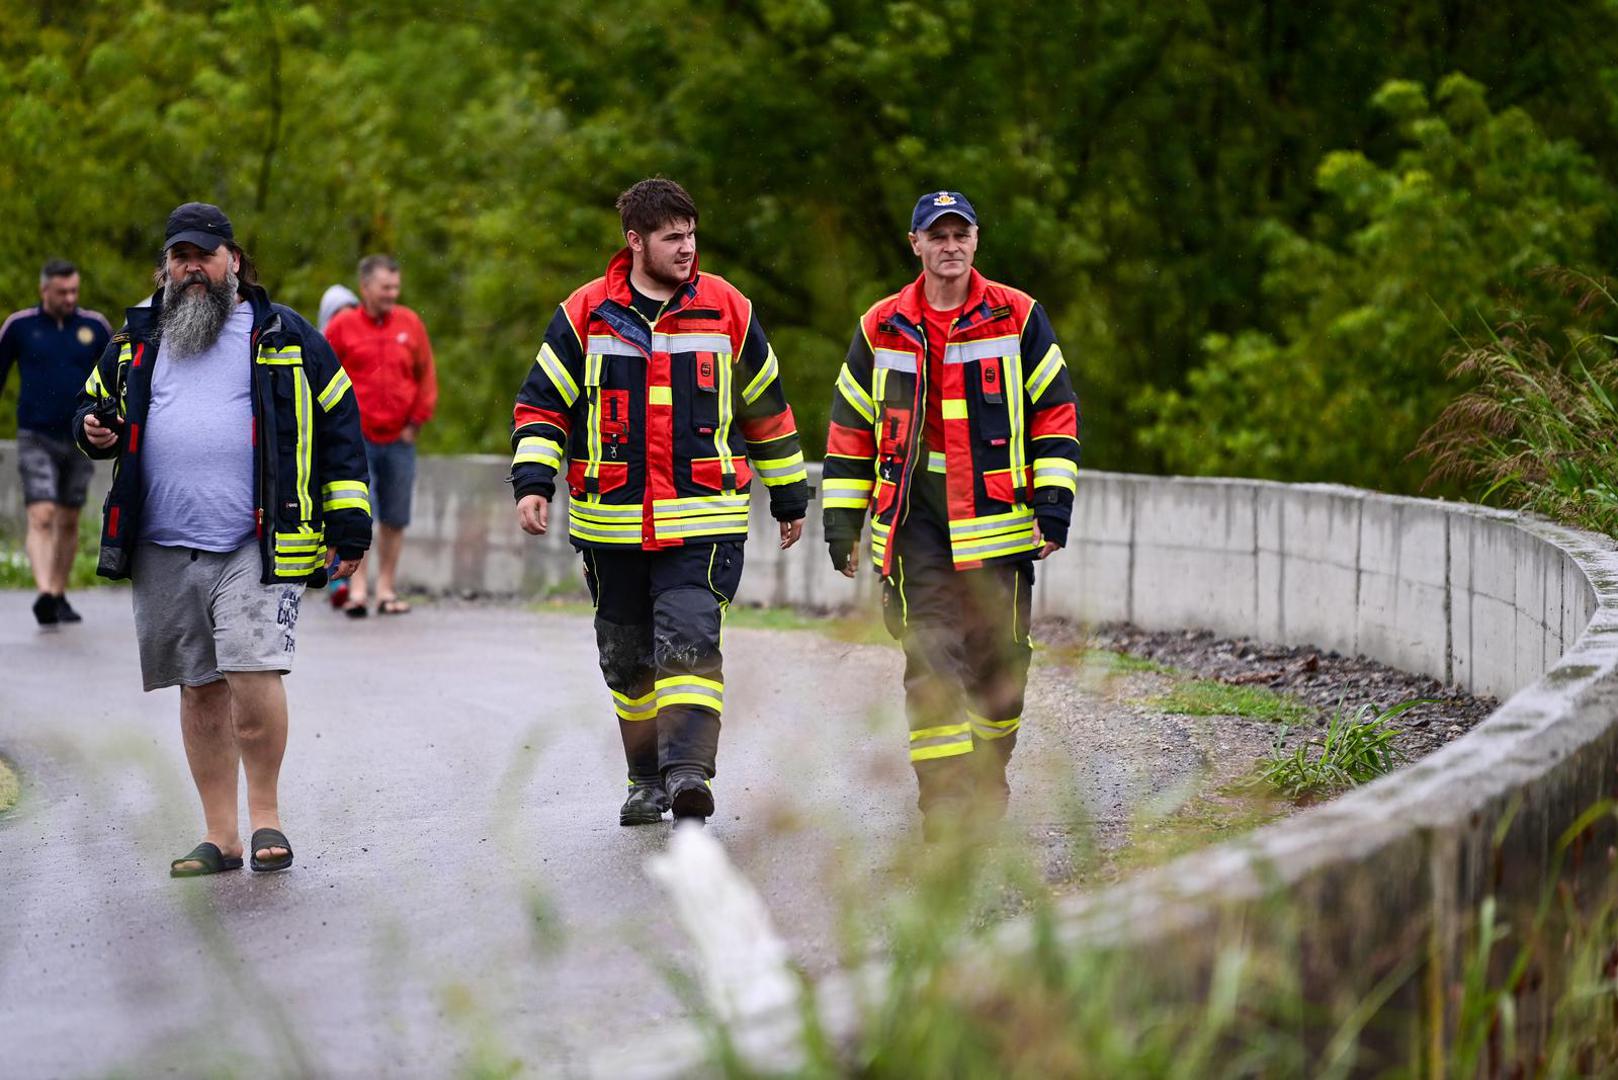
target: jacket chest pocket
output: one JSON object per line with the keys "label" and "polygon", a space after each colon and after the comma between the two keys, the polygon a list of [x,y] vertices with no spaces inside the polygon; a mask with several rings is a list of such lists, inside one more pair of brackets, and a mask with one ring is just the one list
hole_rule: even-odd
{"label": "jacket chest pocket", "polygon": [[604,389],[597,389],[597,430],[604,448],[609,446],[615,450],[629,441],[630,427],[629,417],[630,393],[627,389]]}
{"label": "jacket chest pocket", "polygon": [[975,361],[967,366],[967,382],[977,402],[977,425],[979,438],[991,446],[1003,446],[1008,444],[1012,436],[1012,404],[1007,386],[1007,369],[1012,366],[1010,357],[988,356]]}
{"label": "jacket chest pocket", "polygon": [[698,436],[711,437],[718,431],[722,420],[721,397],[728,388],[722,363],[728,363],[728,357],[713,353],[697,353],[692,355],[690,366],[690,420],[692,429]]}

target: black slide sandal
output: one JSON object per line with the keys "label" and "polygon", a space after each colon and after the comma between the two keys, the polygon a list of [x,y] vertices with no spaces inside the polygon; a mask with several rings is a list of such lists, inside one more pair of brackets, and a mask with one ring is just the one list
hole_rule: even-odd
{"label": "black slide sandal", "polygon": [[[250,844],[250,864],[252,870],[260,872],[272,872],[289,868],[293,862],[292,848],[286,837],[281,831],[271,828],[260,828],[253,833]],[[284,848],[287,854],[264,860],[259,859],[257,852],[262,849],[275,847]]]}
{"label": "black slide sandal", "polygon": [[[199,843],[190,853],[171,862],[170,876],[174,878],[204,876],[230,870],[240,869],[244,863],[241,857],[224,857],[219,847],[210,842]],[[180,868],[182,863],[197,863],[202,865],[194,868]]]}

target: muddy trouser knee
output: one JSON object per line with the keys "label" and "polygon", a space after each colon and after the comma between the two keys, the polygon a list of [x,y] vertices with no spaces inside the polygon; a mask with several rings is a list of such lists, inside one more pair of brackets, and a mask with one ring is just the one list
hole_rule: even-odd
{"label": "muddy trouser knee", "polygon": [[886,627],[903,645],[906,661],[904,678],[911,761],[918,778],[918,804],[924,812],[940,803],[973,798],[984,779],[1002,801],[1006,795],[1005,766],[1017,739],[1031,649],[1028,628],[1033,571],[1031,560],[962,571],[954,569],[943,513],[929,505],[938,499],[920,499],[898,534],[894,571],[885,581],[883,598]]}
{"label": "muddy trouser knee", "polygon": [[710,780],[715,774],[724,694],[724,682],[721,646],[724,614],[735,595],[742,571],[742,544],[738,541],[689,544],[654,554],[652,570],[653,650],[656,679],[658,759],[663,775],[676,768],[697,768]]}
{"label": "muddy trouser knee", "polygon": [[656,692],[651,609],[647,556],[637,550],[621,553],[584,550],[586,580],[596,607],[595,627],[601,672],[612,696],[626,760],[628,780],[631,785],[659,783]]}

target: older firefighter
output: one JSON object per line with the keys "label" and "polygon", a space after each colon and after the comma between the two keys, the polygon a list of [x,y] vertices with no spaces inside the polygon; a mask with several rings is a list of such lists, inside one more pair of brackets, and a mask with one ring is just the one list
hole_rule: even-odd
{"label": "older firefighter", "polygon": [[903,644],[910,754],[927,836],[936,840],[955,825],[1003,815],[1009,793],[1005,772],[1021,724],[1030,646],[1029,625],[1034,563],[1065,545],[1077,479],[1079,450],[1077,401],[1048,317],[1028,294],[982,277],[972,266],[978,240],[977,215],[960,192],[942,191],[921,196],[912,215],[909,241],[923,268],[918,280],[872,306],[862,318],[836,382],[823,483],[825,533],[834,566],[852,578],[858,567],[858,539],[869,511],[873,567],[882,577],[886,628]]}
{"label": "older firefighter", "polygon": [[740,583],[753,475],[764,481],[784,549],[799,540],[808,501],[807,475],[776,357],[747,298],[721,278],[697,271],[697,210],[689,195],[675,182],[658,177],[635,184],[617,202],[627,246],[611,260],[604,275],[574,292],[556,312],[515,405],[512,478],[521,528],[535,536],[548,530],[549,502],[565,458],[570,540],[583,556],[586,580],[595,604],[600,665],[615,704],[628,770],[629,794],[619,814],[623,826],[656,822],[670,808],[676,818],[706,819],[715,810],[712,789],[724,691],[720,644],[723,616]]}

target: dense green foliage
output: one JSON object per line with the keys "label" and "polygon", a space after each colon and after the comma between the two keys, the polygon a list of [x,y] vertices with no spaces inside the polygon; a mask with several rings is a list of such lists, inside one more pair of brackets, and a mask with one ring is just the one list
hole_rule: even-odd
{"label": "dense green foliage", "polygon": [[915,273],[902,229],[917,193],[946,185],[967,190],[984,217],[980,267],[1035,294],[1053,313],[1084,401],[1088,463],[1412,486],[1422,471],[1403,460],[1452,391],[1439,364],[1450,322],[1492,318],[1502,297],[1535,288],[1524,272],[1542,261],[1590,268],[1615,237],[1608,213],[1618,169],[1618,12],[1596,0],[1503,5],[1464,0],[1328,6],[1210,0],[1148,5],[1102,0],[1065,4],[815,0],[678,0],[653,7],[612,0],[583,5],[544,0],[291,6],[261,1],[0,2],[0,295],[24,305],[43,259],[64,254],[86,267],[85,304],[115,313],[144,292],[164,213],[184,198],[215,200],[231,213],[275,294],[306,311],[369,250],[392,249],[404,261],[406,296],[435,334],[446,392],[427,448],[503,450],[512,398],[555,303],[599,270],[619,242],[611,200],[628,182],[658,171],[683,180],[703,206],[703,263],[752,294],[777,344],[811,451],[818,445],[833,375],[859,310]]}

